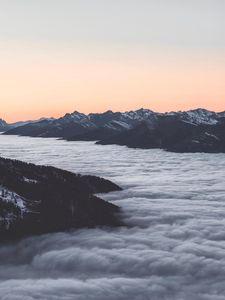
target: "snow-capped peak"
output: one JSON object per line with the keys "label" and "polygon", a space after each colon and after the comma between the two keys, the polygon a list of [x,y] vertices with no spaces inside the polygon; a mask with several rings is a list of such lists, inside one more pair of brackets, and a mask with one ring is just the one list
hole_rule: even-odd
{"label": "snow-capped peak", "polygon": [[65,116],[61,119],[72,121],[70,120],[80,121],[84,119],[87,119],[87,116],[85,114],[81,113],[77,112],[79,111],[74,111],[73,113],[69,113],[65,114]]}
{"label": "snow-capped peak", "polygon": [[191,110],[184,112],[181,113],[181,119],[187,120],[195,124],[207,124],[212,125],[217,123],[218,121],[218,117],[217,113],[210,111],[203,109],[198,108],[200,109]]}

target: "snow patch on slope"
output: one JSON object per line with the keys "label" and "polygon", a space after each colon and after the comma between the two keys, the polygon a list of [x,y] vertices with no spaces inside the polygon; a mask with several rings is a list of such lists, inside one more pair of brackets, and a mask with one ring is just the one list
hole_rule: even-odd
{"label": "snow patch on slope", "polygon": [[38,183],[38,181],[33,179],[30,179],[26,177],[23,177],[23,179],[25,182],[34,184]]}
{"label": "snow patch on slope", "polygon": [[1,185],[0,186],[0,199],[1,201],[9,203],[9,202],[13,203],[13,204],[21,209],[21,211],[25,211],[26,210],[25,199],[16,193],[6,188]]}

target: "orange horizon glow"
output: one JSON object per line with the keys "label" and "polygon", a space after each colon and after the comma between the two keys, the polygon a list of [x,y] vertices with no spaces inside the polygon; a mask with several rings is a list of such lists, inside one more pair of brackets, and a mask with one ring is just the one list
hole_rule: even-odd
{"label": "orange horizon glow", "polygon": [[223,54],[214,53],[206,55],[201,53],[195,54],[190,53],[182,54],[175,52],[160,53],[156,51],[149,53],[138,51],[129,52],[123,51],[103,53],[99,51],[92,52],[84,51],[63,51],[55,52],[48,48],[43,51],[30,49],[18,49],[16,55],[14,51],[9,49],[0,50],[0,57],[4,57],[4,61],[1,62],[0,77],[1,86],[0,91],[0,104],[1,112],[0,117],[10,123],[21,120],[38,119],[42,117],[59,117],[76,110],[85,113],[103,112],[108,110],[117,111],[125,111],[146,108],[160,112],[184,110],[203,108],[215,111],[225,111],[225,87],[224,83],[225,73],[225,60]]}

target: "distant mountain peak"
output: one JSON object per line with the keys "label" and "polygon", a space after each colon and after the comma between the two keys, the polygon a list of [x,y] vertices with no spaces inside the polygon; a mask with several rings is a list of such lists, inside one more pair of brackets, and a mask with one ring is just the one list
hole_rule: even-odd
{"label": "distant mountain peak", "polygon": [[[161,113],[155,112],[149,109],[141,108],[140,109],[123,112],[113,112],[111,109],[102,113],[92,113],[88,114],[81,113],[75,110],[74,112],[66,114],[62,117],[54,120],[50,119],[46,119],[43,121],[27,124],[23,126],[9,130],[6,134],[13,134],[29,136],[48,137],[58,137],[71,140],[94,140],[117,134],[134,128],[145,121],[149,128],[155,129],[157,125],[162,119],[170,121],[176,120],[194,125],[215,125],[221,122],[223,117],[225,119],[225,113],[217,113],[201,108],[197,108],[192,110],[184,111]],[[7,130],[7,129],[4,125],[2,131]]]}
{"label": "distant mountain peak", "polygon": [[66,113],[62,118],[61,116],[60,120],[75,121],[78,121],[89,118],[87,117],[88,116],[84,114],[77,111],[75,111],[71,113]]}
{"label": "distant mountain peak", "polygon": [[4,125],[2,124],[7,125],[6,121],[1,118],[0,119],[0,124],[1,124]]}

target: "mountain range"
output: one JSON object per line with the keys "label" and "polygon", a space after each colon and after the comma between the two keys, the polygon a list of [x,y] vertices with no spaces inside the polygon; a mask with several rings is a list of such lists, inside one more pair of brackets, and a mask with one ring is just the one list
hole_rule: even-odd
{"label": "mountain range", "polygon": [[0,132],[5,132],[11,129],[26,125],[38,122],[45,120],[52,120],[55,118],[43,118],[36,120],[20,121],[13,123],[8,123],[4,120],[2,119],[0,119]]}
{"label": "mountain range", "polygon": [[169,151],[182,152],[225,152],[225,143],[224,139],[225,131],[225,112],[218,113],[204,109],[197,109],[193,110],[164,113],[158,113],[144,108],[135,111],[121,112],[107,111],[103,113],[96,113],[84,114],[76,111],[72,113],[66,113],[63,117],[56,119],[44,119],[12,128],[6,131],[4,134],[38,137],[54,137],[68,140],[69,141],[97,141],[98,144],[115,144],[138,148],[161,148]]}

